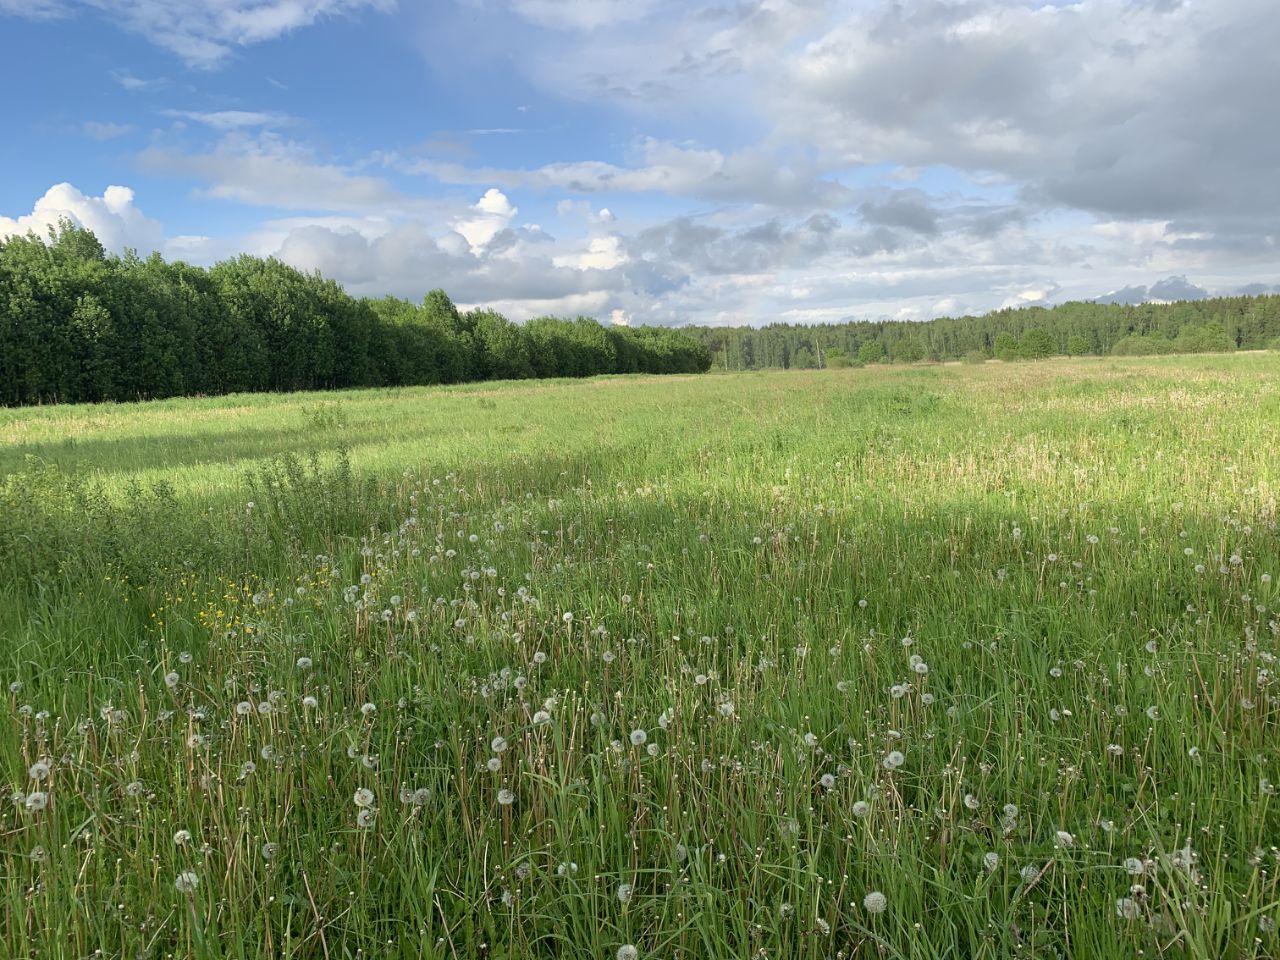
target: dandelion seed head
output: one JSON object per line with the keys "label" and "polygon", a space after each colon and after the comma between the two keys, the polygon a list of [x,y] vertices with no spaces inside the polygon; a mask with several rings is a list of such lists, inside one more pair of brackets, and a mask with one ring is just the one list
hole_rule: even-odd
{"label": "dandelion seed head", "polygon": [[887,898],[881,891],[871,891],[863,898],[863,906],[866,911],[872,914],[882,914],[887,908]]}

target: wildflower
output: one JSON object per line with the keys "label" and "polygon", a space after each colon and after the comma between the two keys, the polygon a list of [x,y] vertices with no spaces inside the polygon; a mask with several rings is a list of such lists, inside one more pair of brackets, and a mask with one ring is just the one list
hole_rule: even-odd
{"label": "wildflower", "polygon": [[501,735],[493,738],[490,745],[493,753],[498,754],[505,752],[508,748],[508,743]]}
{"label": "wildflower", "polygon": [[191,871],[181,871],[175,879],[175,889],[180,893],[189,894],[194,892],[199,884],[199,878],[195,872]]}
{"label": "wildflower", "polygon": [[873,914],[879,914],[884,912],[887,907],[887,898],[882,892],[876,891],[872,891],[865,896],[863,900],[863,906],[866,911]]}
{"label": "wildflower", "polygon": [[179,685],[180,678],[179,674],[175,672],[170,672],[165,675],[164,680],[166,686],[170,689],[174,689]]}
{"label": "wildflower", "polygon": [[905,755],[900,751],[895,750],[889,752],[883,760],[883,765],[886,769],[891,771],[901,766],[905,761]]}
{"label": "wildflower", "polygon": [[256,763],[252,761],[246,761],[241,765],[240,776],[242,779],[252,775],[256,772]]}
{"label": "wildflower", "polygon": [[645,730],[641,729],[635,729],[630,734],[630,742],[635,746],[641,746],[647,742],[647,734]]}
{"label": "wildflower", "polygon": [[819,743],[819,740],[817,736],[811,732],[807,732],[803,738],[804,744],[811,749],[817,747]]}
{"label": "wildflower", "polygon": [[1142,859],[1135,857],[1128,857],[1124,862],[1124,867],[1127,873],[1133,876],[1138,876],[1143,874],[1145,870],[1145,864]]}
{"label": "wildflower", "polygon": [[733,702],[725,700],[718,705],[718,710],[721,716],[727,719],[732,717],[734,715],[735,709]]}
{"label": "wildflower", "polygon": [[619,947],[616,953],[616,960],[637,960],[639,954],[637,949],[634,945],[626,944]]}
{"label": "wildflower", "polygon": [[540,710],[535,712],[532,718],[532,721],[535,726],[545,725],[551,723],[551,716],[549,712],[545,710]]}
{"label": "wildflower", "polygon": [[267,861],[273,860],[277,855],[279,851],[279,844],[272,842],[267,842],[262,846],[261,851],[263,859]]}
{"label": "wildflower", "polygon": [[515,800],[515,794],[509,789],[503,788],[498,791],[497,797],[497,801],[500,805],[509,806],[513,804]]}
{"label": "wildflower", "polygon": [[39,760],[33,764],[29,769],[29,775],[31,779],[40,782],[48,778],[51,771],[51,766],[46,760]]}
{"label": "wildflower", "polygon": [[983,866],[987,871],[992,872],[998,868],[1000,859],[998,854],[994,852],[989,852],[983,855]]}
{"label": "wildflower", "polygon": [[46,809],[48,805],[48,793],[41,791],[37,791],[29,794],[25,799],[25,807],[28,812],[37,813]]}
{"label": "wildflower", "polygon": [[1060,830],[1056,832],[1056,838],[1059,844],[1066,848],[1072,848],[1075,844],[1075,839],[1074,835],[1066,831]]}
{"label": "wildflower", "polygon": [[616,895],[619,901],[626,904],[631,898],[633,891],[632,885],[628,883],[622,883],[617,889]]}
{"label": "wildflower", "polygon": [[368,808],[372,806],[376,798],[376,796],[373,791],[367,788],[359,788],[355,793],[353,799],[356,806],[362,808]]}
{"label": "wildflower", "polygon": [[372,826],[376,817],[376,812],[371,808],[366,808],[358,811],[356,819],[357,826],[361,828],[368,828]]}
{"label": "wildflower", "polygon": [[860,819],[865,817],[869,814],[870,808],[870,804],[864,800],[858,800],[852,805],[851,812],[853,816]]}
{"label": "wildflower", "polygon": [[297,659],[296,664],[297,668],[301,670],[310,670],[314,664],[310,657],[302,656]]}
{"label": "wildflower", "polygon": [[46,849],[42,846],[37,845],[31,849],[29,856],[34,862],[43,863],[49,860],[49,855]]}
{"label": "wildflower", "polygon": [[367,702],[361,706],[360,711],[363,717],[367,718],[372,716],[376,711],[376,707],[373,703]]}
{"label": "wildflower", "polygon": [[235,711],[238,716],[246,716],[253,713],[253,705],[247,701],[242,701],[236,704]]}
{"label": "wildflower", "polygon": [[311,695],[303,696],[302,703],[304,708],[313,709],[318,706],[318,701],[316,697]]}
{"label": "wildflower", "polygon": [[498,772],[501,768],[502,763],[501,758],[497,756],[493,756],[486,761],[485,765],[487,770],[494,773]]}
{"label": "wildflower", "polygon": [[1145,712],[1149,720],[1154,721],[1159,720],[1159,711],[1158,706],[1152,705],[1147,708]]}
{"label": "wildflower", "polygon": [[835,777],[829,773],[824,773],[820,778],[820,783],[823,788],[829,790],[834,788],[836,783]]}
{"label": "wildflower", "polygon": [[174,845],[181,846],[191,841],[192,836],[189,830],[184,829],[180,829],[175,832],[173,839]]}
{"label": "wildflower", "polygon": [[141,781],[135,781],[128,783],[125,787],[125,792],[129,797],[136,798],[141,796],[144,791],[144,786]]}
{"label": "wildflower", "polygon": [[970,793],[964,796],[963,802],[965,807],[970,810],[975,811],[979,809],[981,805],[981,802],[978,797]]}
{"label": "wildflower", "polygon": [[1116,913],[1119,918],[1126,920],[1134,920],[1138,918],[1140,911],[1137,901],[1132,898],[1126,897],[1121,897],[1116,900]]}

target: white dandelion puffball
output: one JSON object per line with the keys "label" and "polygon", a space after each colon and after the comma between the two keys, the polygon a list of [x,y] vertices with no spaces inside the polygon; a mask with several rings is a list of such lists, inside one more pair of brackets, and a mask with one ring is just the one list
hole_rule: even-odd
{"label": "white dandelion puffball", "polygon": [[180,871],[175,880],[175,888],[178,892],[188,894],[194,892],[199,884],[199,876],[193,871]]}
{"label": "white dandelion puffball", "polygon": [[825,789],[830,790],[834,788],[836,783],[835,777],[829,773],[824,773],[820,778],[820,785]]}
{"label": "white dandelion puffball", "polygon": [[626,944],[619,947],[616,953],[616,960],[638,960],[639,953],[636,947],[630,944]]}
{"label": "white dandelion puffball", "polygon": [[859,800],[852,805],[851,812],[854,817],[860,819],[864,818],[869,814],[870,808],[870,804],[864,800]]}
{"label": "white dandelion puffball", "polygon": [[883,764],[886,770],[893,770],[903,765],[905,758],[904,754],[900,751],[895,750],[889,752],[884,759]]}
{"label": "white dandelion puffball", "polygon": [[375,795],[373,791],[367,788],[360,788],[355,793],[353,799],[356,806],[363,809],[372,806],[375,799]]}
{"label": "white dandelion puffball", "polygon": [[509,806],[513,804],[515,800],[515,794],[509,789],[504,788],[499,790],[497,797],[497,801],[500,805]]}
{"label": "white dandelion puffball", "polygon": [[505,752],[508,748],[508,743],[505,738],[498,736],[492,739],[490,746],[493,753],[498,754]]}
{"label": "white dandelion puffball", "polygon": [[635,746],[640,746],[646,743],[648,738],[646,730],[640,729],[635,729],[630,734],[630,742]]}
{"label": "white dandelion puffball", "polygon": [[616,893],[618,900],[624,903],[628,902],[631,898],[633,890],[632,884],[624,883],[619,885]]}
{"label": "white dandelion puffball", "polygon": [[872,891],[865,896],[863,902],[863,906],[866,911],[873,914],[879,914],[884,912],[887,907],[887,898],[882,892],[876,891]]}

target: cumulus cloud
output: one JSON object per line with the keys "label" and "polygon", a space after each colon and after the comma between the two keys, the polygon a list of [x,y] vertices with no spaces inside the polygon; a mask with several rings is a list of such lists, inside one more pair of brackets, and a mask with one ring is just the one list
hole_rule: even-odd
{"label": "cumulus cloud", "polygon": [[1207,299],[1210,295],[1208,290],[1188,281],[1187,276],[1173,276],[1157,282],[1152,285],[1147,293],[1150,300],[1166,302],[1189,300],[1200,300]]}
{"label": "cumulus cloud", "polygon": [[0,216],[0,236],[24,235],[30,231],[43,238],[63,218],[93,231],[106,249],[118,253],[129,247],[145,253],[163,248],[164,230],[158,222],[148,218],[135,206],[133,189],[123,186],[108,186],[100,197],[88,196],[69,183],[52,185],[35,203],[31,213],[13,218]]}
{"label": "cumulus cloud", "polygon": [[465,238],[473,251],[485,247],[502,231],[507,227],[518,211],[501,191],[491,187],[471,209],[471,214],[456,221],[454,227],[458,234]]}

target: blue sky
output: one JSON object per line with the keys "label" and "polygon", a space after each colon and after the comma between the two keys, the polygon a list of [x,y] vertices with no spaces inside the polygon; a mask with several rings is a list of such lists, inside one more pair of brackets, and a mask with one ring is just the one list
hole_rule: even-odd
{"label": "blue sky", "polygon": [[1081,0],[1077,4],[1016,0],[434,0],[0,0],[8,88],[25,90],[0,104],[0,233],[38,230],[66,215],[95,230],[107,245],[207,263],[245,251],[320,270],[359,294],[417,297],[440,285],[464,305],[491,304],[518,319],[553,312],[635,323],[751,323],[932,316],[1114,294],[1126,300],[1280,289],[1280,186],[1273,172],[1280,134],[1268,120],[1280,81],[1280,10],[1269,0]]}

